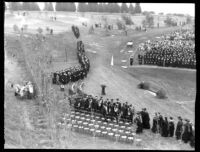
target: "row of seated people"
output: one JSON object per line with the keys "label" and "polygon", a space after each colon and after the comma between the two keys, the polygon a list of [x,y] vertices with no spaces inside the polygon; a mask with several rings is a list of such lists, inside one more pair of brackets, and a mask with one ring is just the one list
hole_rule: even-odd
{"label": "row of seated people", "polygon": [[87,78],[87,74],[89,71],[90,67],[90,63],[88,58],[85,54],[84,45],[82,41],[78,41],[77,44],[77,57],[80,65],[79,66],[71,67],[68,69],[63,70],[59,71],[57,71],[52,74],[53,76],[52,80],[53,84],[62,84],[64,85],[69,83],[70,82],[75,82],[79,80],[83,80],[86,76]]}
{"label": "row of seated people", "polygon": [[90,95],[85,96],[87,97],[79,97],[75,98],[75,102],[73,106],[74,106],[75,109],[80,110],[84,110],[90,112],[94,112],[99,114],[106,118],[110,118],[112,120],[116,120],[117,122],[120,120],[121,120],[133,123],[133,118],[135,114],[135,112],[134,107],[130,104],[128,104],[128,102],[121,104],[121,102],[119,102],[119,98],[118,100],[117,98],[115,102],[114,99],[103,99],[103,97],[98,98],[97,96],[94,97]]}
{"label": "row of seated people", "polygon": [[148,42],[150,41],[143,43],[145,44],[140,45],[138,49],[139,49],[140,53],[138,54],[138,58],[139,64],[148,64],[162,66],[179,67],[196,69],[196,57],[194,49],[195,47],[194,42],[190,41],[174,40],[175,41],[165,40],[164,41]]}

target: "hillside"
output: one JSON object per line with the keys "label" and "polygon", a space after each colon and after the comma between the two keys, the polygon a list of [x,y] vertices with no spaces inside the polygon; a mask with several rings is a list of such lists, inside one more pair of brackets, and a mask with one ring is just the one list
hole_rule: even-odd
{"label": "hillside", "polygon": [[[91,70],[84,81],[85,85],[84,90],[86,93],[99,96],[101,92],[100,84],[105,84],[107,85],[105,98],[118,98],[123,102],[127,101],[133,104],[137,110],[146,107],[150,114],[151,120],[154,113],[158,111],[165,116],[172,116],[176,121],[176,117],[180,115],[190,119],[194,124],[194,111],[196,91],[196,70],[180,70],[172,69],[135,67],[124,69],[120,66],[129,64],[120,62],[124,59],[128,61],[130,54],[125,47],[127,41],[134,40],[133,52],[135,52],[137,45],[143,41],[150,39],[155,39],[155,37],[178,28],[168,28],[154,29],[144,32],[131,31],[126,38],[120,31],[112,31],[108,37],[104,35],[104,29],[95,29],[94,34],[89,35],[86,27],[79,26],[82,40],[85,45],[86,53],[90,60]],[[60,130],[56,126],[57,121],[63,111],[67,109],[68,101],[62,100],[64,94],[60,93],[57,86],[51,86],[56,90],[55,94],[57,99],[52,106],[52,112],[50,114],[35,101],[21,101],[15,98],[12,91],[6,87],[4,92],[5,100],[4,114],[5,116],[5,125],[4,136],[6,143],[5,148],[19,147],[34,148],[48,148],[93,149],[137,149],[144,148],[151,149],[184,150],[191,150],[192,148],[187,144],[180,143],[173,138],[164,138],[147,131],[137,137],[143,139],[142,147],[113,142],[105,139],[96,138],[70,131],[67,126]],[[62,14],[64,19],[49,23],[50,21],[32,17],[27,19],[27,23],[30,23],[25,37],[16,36],[12,28],[13,24],[21,22],[14,17],[5,18],[5,36],[7,43],[5,47],[6,56],[5,57],[5,83],[9,81],[20,83],[28,79],[32,80],[32,76],[39,80],[40,78],[37,72],[38,66],[34,60],[45,55],[50,55],[54,58],[52,66],[45,66],[46,62],[41,60],[44,64],[43,68],[46,73],[62,69],[62,68],[77,65],[76,52],[76,41],[71,30],[71,25],[76,23],[80,26],[81,23],[77,16]],[[137,89],[137,84],[142,80],[146,80],[158,86],[165,88],[168,95],[168,99],[164,100],[157,99],[146,91]],[[55,35],[46,35],[45,41],[40,41],[35,38],[36,29],[40,26],[45,28],[47,24],[56,30]],[[32,66],[33,75],[28,72],[25,60]],[[112,54],[114,57],[114,67],[109,66]],[[184,101],[181,106],[175,101]],[[30,24],[35,20],[41,24]],[[64,50],[67,49],[67,58]],[[64,22],[64,20],[70,21],[71,23]],[[13,52],[16,56],[12,57]],[[114,32],[115,36],[111,36]],[[123,48],[124,52],[120,52]],[[91,20],[89,18],[84,19]]]}

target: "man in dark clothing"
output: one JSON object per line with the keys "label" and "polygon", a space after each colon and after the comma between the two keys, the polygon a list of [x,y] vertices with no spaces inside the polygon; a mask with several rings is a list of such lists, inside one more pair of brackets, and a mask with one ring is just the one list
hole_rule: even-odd
{"label": "man in dark clothing", "polygon": [[183,130],[183,124],[182,119],[179,115],[178,120],[179,118],[176,128],[175,135],[177,140],[181,139],[181,135]]}
{"label": "man in dark clothing", "polygon": [[151,129],[153,133],[158,133],[158,116],[156,112],[155,115],[153,119],[153,125]]}
{"label": "man in dark clothing", "polygon": [[105,91],[106,85],[101,85],[102,89],[101,95],[106,95]]}
{"label": "man in dark clothing", "polygon": [[139,113],[138,111],[137,116],[134,121],[137,125],[136,133],[138,133],[136,134],[142,133],[143,130],[141,116],[140,115],[140,111]]}
{"label": "man in dark clothing", "polygon": [[163,128],[163,131],[161,136],[166,137],[168,137],[169,130],[168,129],[168,121],[166,116],[164,121],[163,122],[163,126],[162,124]]}
{"label": "man in dark clothing", "polygon": [[169,124],[169,137],[173,137],[174,135],[174,127],[175,129],[174,125],[174,121],[172,117],[170,117]]}
{"label": "man in dark clothing", "polygon": [[144,130],[145,129],[150,129],[150,123],[149,122],[150,120],[148,112],[147,113],[146,108],[143,108],[141,112],[142,122]]}
{"label": "man in dark clothing", "polygon": [[190,139],[190,143],[191,147],[195,147],[195,129],[193,125],[191,124],[190,123],[191,127],[191,131],[192,131]]}
{"label": "man in dark clothing", "polygon": [[189,120],[187,119],[185,119],[185,124],[183,125],[184,127],[183,126],[184,130],[182,135],[182,139],[184,143],[187,143],[190,139],[190,131]]}
{"label": "man in dark clothing", "polygon": [[159,127],[158,131],[161,135],[162,133],[162,129],[163,125],[162,127],[163,123],[163,120],[164,122],[163,117],[159,112],[158,114],[158,127],[159,125],[158,129]]}

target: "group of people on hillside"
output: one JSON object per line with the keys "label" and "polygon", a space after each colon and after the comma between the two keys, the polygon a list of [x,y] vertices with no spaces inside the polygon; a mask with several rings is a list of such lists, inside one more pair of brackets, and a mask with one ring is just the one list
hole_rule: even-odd
{"label": "group of people on hillside", "polygon": [[171,118],[170,116],[169,121],[167,117],[162,118],[164,117],[158,112],[159,113],[155,113],[155,115],[153,119],[153,125],[151,129],[153,133],[160,133],[162,137],[174,137],[174,133],[177,140],[181,140],[180,139],[185,143],[188,143],[188,141],[193,148],[195,144],[195,142],[194,126],[188,119],[184,119],[185,123],[179,115],[178,120],[178,122],[176,126],[176,127],[172,116]]}
{"label": "group of people on hillside", "polygon": [[103,97],[96,97],[98,96],[93,97],[92,95],[88,95],[84,97],[78,97],[75,99],[74,108],[78,110],[84,110],[101,114],[102,116],[106,118],[110,118],[112,120],[120,121],[120,120],[129,122],[133,122],[133,117],[135,114],[135,110],[132,104],[128,104],[128,102],[126,102],[122,104],[119,100],[118,97],[116,100],[112,99],[103,99]]}
{"label": "group of people on hillside", "polygon": [[[85,54],[84,45],[82,41],[78,41],[77,44],[77,57],[80,64],[79,66],[71,67],[68,69],[63,70],[59,71],[53,73],[53,77],[52,80],[53,84],[65,85],[69,83],[70,82],[75,82],[79,80],[83,80],[86,76],[87,78],[87,74],[89,71],[90,67],[90,63],[88,58]],[[73,26],[73,29],[72,27],[75,36],[78,37],[81,35],[78,33],[77,35],[77,31],[79,32],[78,27]]]}
{"label": "group of people on hillside", "polygon": [[80,36],[79,28],[76,26],[72,25],[72,30],[76,38],[78,39]]}
{"label": "group of people on hillside", "polygon": [[136,111],[133,105],[132,104],[128,104],[128,102],[122,103],[120,102],[118,98],[114,100],[115,99],[103,99],[103,97],[99,97],[97,96],[93,97],[92,95],[87,95],[84,97],[79,97],[75,98],[75,103],[72,105],[71,101],[69,104],[75,108],[75,110],[86,110],[84,111],[99,113],[103,118],[104,116],[105,120],[109,118],[111,121],[116,120],[116,122],[122,121],[126,122],[135,123],[137,127],[136,129],[136,133],[138,134],[142,133],[144,129],[150,129],[154,133],[158,133],[163,137],[173,137],[175,136],[177,140],[181,139],[184,143],[188,143],[188,141],[193,148],[195,144],[195,142],[194,125],[187,119],[186,118],[184,124],[181,117],[178,117],[178,122],[176,126],[174,121],[172,117],[168,119],[167,117],[163,117],[159,112],[154,115],[152,126],[151,128],[150,122],[150,118],[149,113],[148,113],[146,108],[143,108],[142,111]]}
{"label": "group of people on hillside", "polygon": [[195,44],[193,40],[189,40],[187,39],[191,38],[188,33],[183,33],[183,37],[188,40],[176,39],[172,39],[174,40],[167,39],[153,42],[149,41],[149,40],[144,43],[140,44],[139,48],[140,53],[138,54],[138,58],[139,64],[146,64],[170,67],[177,67],[190,68],[195,69],[196,65]]}

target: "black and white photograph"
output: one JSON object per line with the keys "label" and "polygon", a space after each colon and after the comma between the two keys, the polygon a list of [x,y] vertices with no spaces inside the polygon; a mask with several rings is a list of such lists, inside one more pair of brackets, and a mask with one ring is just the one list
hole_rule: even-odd
{"label": "black and white photograph", "polygon": [[195,150],[195,125],[196,79],[195,22],[195,3],[165,3],[95,2],[8,2],[4,2],[4,121],[4,149],[45,149],[116,150]]}

